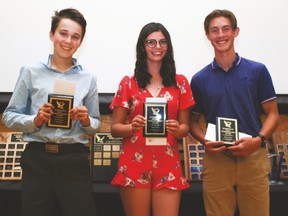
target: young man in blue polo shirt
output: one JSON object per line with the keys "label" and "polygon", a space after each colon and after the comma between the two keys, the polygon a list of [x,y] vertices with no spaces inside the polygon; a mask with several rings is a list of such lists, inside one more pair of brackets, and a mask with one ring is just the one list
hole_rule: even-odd
{"label": "young man in blue polo shirt", "polygon": [[[232,12],[227,10],[213,10],[206,18],[204,24],[205,32],[214,49],[215,57],[213,61],[192,77],[190,84],[197,104],[191,111],[190,131],[193,136],[205,146],[205,151],[203,173],[203,186],[205,207],[207,216],[233,216],[238,205],[241,216],[269,216],[269,187],[268,174],[270,170],[270,166],[265,148],[266,142],[278,126],[279,118],[276,96],[272,81],[269,72],[263,64],[243,58],[236,53],[234,47],[234,40],[239,34],[236,18]],[[242,135],[230,146],[224,145],[223,141],[206,138],[199,122],[200,115],[204,115],[206,123],[216,124],[217,116],[237,120],[238,129]],[[267,116],[262,124],[260,116],[263,112]]]}

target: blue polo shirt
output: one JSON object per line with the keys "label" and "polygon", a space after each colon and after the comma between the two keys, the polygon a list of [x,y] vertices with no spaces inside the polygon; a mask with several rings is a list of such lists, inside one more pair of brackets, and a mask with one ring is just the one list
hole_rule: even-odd
{"label": "blue polo shirt", "polygon": [[242,58],[238,54],[231,68],[226,72],[214,61],[195,74],[192,78],[190,84],[196,104],[192,109],[193,112],[204,114],[207,123],[211,123],[216,124],[216,118],[219,117],[236,118],[238,122],[239,131],[249,134],[253,136],[257,135],[262,127],[261,118],[260,118],[262,111],[261,104],[276,98],[275,90],[272,81],[271,77],[266,67],[261,63]]}

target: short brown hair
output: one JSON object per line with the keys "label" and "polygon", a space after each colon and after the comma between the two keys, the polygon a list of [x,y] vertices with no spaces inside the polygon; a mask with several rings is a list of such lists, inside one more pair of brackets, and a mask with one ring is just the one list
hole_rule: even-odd
{"label": "short brown hair", "polygon": [[224,17],[229,19],[231,24],[232,30],[236,30],[237,26],[237,20],[234,14],[230,11],[226,9],[220,10],[222,9],[216,9],[206,16],[204,23],[204,25],[205,33],[207,34],[209,33],[209,29],[210,21],[215,18],[218,17]]}
{"label": "short brown hair", "polygon": [[78,23],[82,28],[82,32],[81,41],[83,40],[84,36],[85,36],[87,23],[84,17],[78,10],[72,8],[68,8],[60,11],[55,11],[55,12],[54,16],[52,16],[51,26],[51,30],[50,31],[54,34],[56,29],[58,26],[61,19],[65,18],[70,19]]}

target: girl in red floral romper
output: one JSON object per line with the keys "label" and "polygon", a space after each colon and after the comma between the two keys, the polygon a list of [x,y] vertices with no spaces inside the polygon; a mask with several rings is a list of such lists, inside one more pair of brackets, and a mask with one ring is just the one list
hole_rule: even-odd
{"label": "girl in red floral romper", "polygon": [[[177,216],[179,209],[181,191],[189,186],[182,172],[177,140],[188,135],[189,129],[189,108],[195,104],[193,96],[187,79],[182,75],[176,74],[175,64],[173,54],[173,49],[170,36],[165,27],[159,23],[149,23],[142,28],[138,40],[136,49],[137,53],[137,58],[135,66],[134,75],[130,77],[126,76],[122,79],[110,106],[113,110],[111,132],[114,137],[123,137],[123,143],[119,158],[118,171],[112,181],[112,185],[118,186],[126,216],[149,216],[152,208],[153,216]],[[143,135],[143,129],[145,122],[143,104],[147,98],[165,98],[168,105],[167,111],[168,120],[166,120],[167,137],[165,145],[147,145],[146,139]]]}

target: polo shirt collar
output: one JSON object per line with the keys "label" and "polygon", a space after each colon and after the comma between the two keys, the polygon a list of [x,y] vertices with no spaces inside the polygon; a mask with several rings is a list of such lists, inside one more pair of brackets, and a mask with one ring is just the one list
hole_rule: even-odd
{"label": "polo shirt collar", "polygon": [[[233,67],[238,67],[240,63],[242,58],[240,58],[242,57],[237,54],[239,53],[236,53],[236,58],[234,62],[233,63]],[[212,69],[222,68],[217,64],[217,63],[215,59],[215,57],[212,63],[211,61],[211,65]]]}

